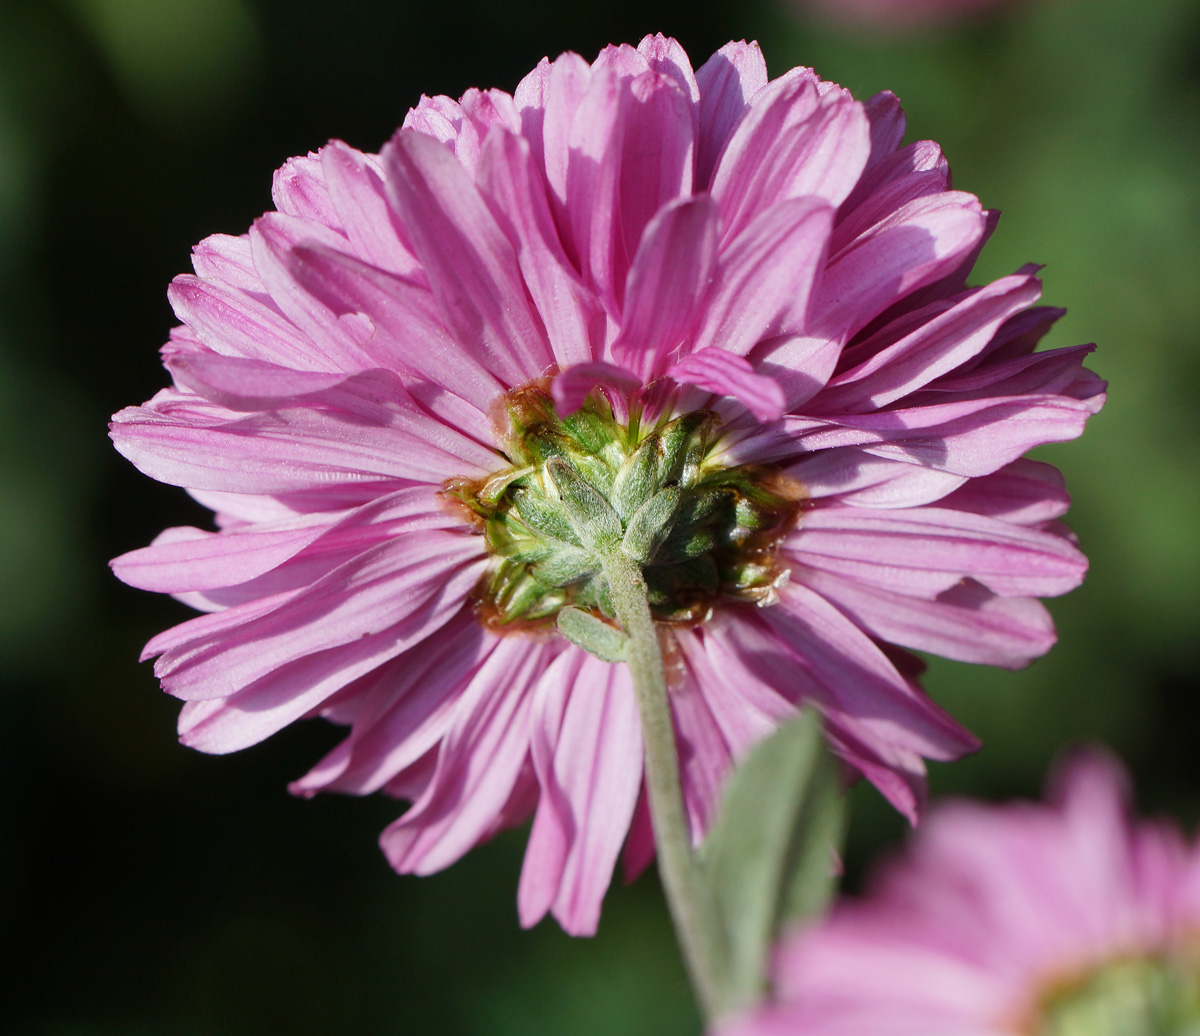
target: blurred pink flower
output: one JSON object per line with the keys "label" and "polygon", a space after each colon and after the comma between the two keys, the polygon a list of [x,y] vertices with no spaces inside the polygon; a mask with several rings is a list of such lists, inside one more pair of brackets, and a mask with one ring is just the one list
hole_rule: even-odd
{"label": "blurred pink flower", "polygon": [[819,13],[831,21],[848,25],[887,32],[926,29],[943,24],[969,22],[997,8],[1015,5],[1015,0],[787,0],[792,7],[806,7]]}
{"label": "blurred pink flower", "polygon": [[1051,782],[1048,805],[1021,802],[998,807],[958,801],[933,808],[905,855],[884,867],[863,899],[843,901],[828,919],[783,941],[775,959],[776,1003],[720,1030],[729,1036],[1010,1036],[1115,1036],[1126,1033],[1187,1036],[1200,1027],[1200,843],[1185,844],[1176,825],[1129,819],[1126,774],[1109,756],[1091,752],[1068,759]]}
{"label": "blurred pink flower", "polygon": [[518,902],[525,925],[552,911],[570,932],[592,932],[621,845],[631,874],[653,858],[653,839],[642,789],[641,734],[627,670],[591,656],[555,634],[554,614],[565,602],[606,610],[583,553],[546,532],[559,505],[545,458],[562,449],[606,493],[656,448],[692,474],[660,476],[686,498],[648,571],[668,647],[686,798],[695,838],[702,837],[730,763],[805,700],[819,704],[833,748],[911,818],[924,795],[923,758],[954,759],[977,744],[916,686],[920,663],[893,644],[984,663],[1018,667],[1051,647],[1054,627],[1035,596],[1061,594],[1081,581],[1086,562],[1059,523],[1068,501],[1055,469],[1018,458],[1033,445],[1075,438],[1102,401],[1103,383],[1081,366],[1091,347],[1032,351],[1061,311],[1034,307],[1041,288],[1032,266],[979,289],[964,282],[995,220],[972,195],[950,190],[948,167],[935,143],[901,144],[905,118],[891,93],[862,102],[803,68],[770,82],[758,46],[731,42],[695,73],[678,43],[660,36],[603,51],[591,66],[574,53],[541,63],[515,89],[423,99],[379,156],[335,142],[278,170],[275,207],[242,236],[210,236],[168,293],[181,322],[162,352],[174,386],[114,417],[115,445],[147,475],[185,488],[216,513],[217,532],[177,527],[112,563],[127,584],[170,594],[205,612],[146,645],[165,690],[182,699],[181,740],[206,752],[234,752],[310,715],[351,726],[346,740],[292,787],[298,793],[383,791],[414,803],[381,837],[397,870],[428,874],[534,812]]}

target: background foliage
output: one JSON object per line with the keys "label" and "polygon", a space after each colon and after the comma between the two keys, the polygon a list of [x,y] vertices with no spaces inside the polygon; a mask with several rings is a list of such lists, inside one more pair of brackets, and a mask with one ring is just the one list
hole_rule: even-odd
{"label": "background foliage", "polygon": [[[1056,749],[1077,739],[1104,739],[1132,764],[1146,808],[1200,820],[1196,739],[1200,661],[1200,470],[1200,261],[1200,7],[1192,0],[1027,0],[976,26],[898,38],[839,30],[765,1],[606,0],[570,6],[539,0],[431,4],[397,0],[1,0],[0,21],[0,735],[3,924],[17,965],[0,1016],[5,1031],[56,1036],[321,1034],[694,1033],[698,1029],[653,876],[611,894],[598,939],[573,942],[548,922],[528,934],[516,927],[515,890],[524,833],[507,834],[443,875],[421,880],[393,877],[373,843],[398,806],[383,799],[293,801],[284,790],[337,736],[321,724],[302,725],[245,754],[217,760],[178,747],[172,734],[175,708],[136,659],[141,644],[186,609],[115,583],[103,561],[149,540],[163,525],[205,520],[183,493],[142,479],[106,445],[106,415],[149,396],[165,381],[155,351],[172,321],[163,288],[204,234],[241,231],[268,206],[271,169],[335,136],[375,151],[422,92],[457,95],[470,85],[511,87],[540,57],[664,31],[680,38],[697,61],[729,38],[759,38],[774,74],[801,62],[865,95],[888,86],[903,97],[913,133],[941,141],[961,186],[1006,213],[979,269],[982,280],[1031,261],[1046,262],[1047,300],[1070,308],[1051,344],[1101,343],[1093,366],[1112,381],[1111,402],[1082,441],[1044,452],[1065,470],[1076,500],[1071,519],[1094,563],[1084,589],[1053,605],[1063,640],[1050,657],[1018,675],[935,662],[928,681],[935,695],[985,740],[979,757],[932,772],[935,793],[1034,794]],[[903,829],[869,788],[855,790],[848,868],[853,885],[865,859]]]}

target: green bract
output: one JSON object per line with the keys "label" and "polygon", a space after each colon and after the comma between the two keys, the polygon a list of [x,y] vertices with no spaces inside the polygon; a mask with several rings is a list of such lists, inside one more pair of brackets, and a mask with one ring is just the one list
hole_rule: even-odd
{"label": "green bract", "polygon": [[672,622],[702,622],[720,597],[769,603],[781,573],[775,551],[781,536],[794,524],[803,496],[799,484],[771,469],[755,465],[723,466],[716,448],[720,435],[720,420],[710,411],[697,411],[643,425],[636,410],[623,425],[602,393],[594,390],[577,411],[560,418],[548,390],[540,383],[511,392],[505,399],[498,442],[510,464],[486,480],[448,482],[445,493],[468,507],[481,520],[493,563],[481,595],[481,614],[488,625],[551,624],[562,608],[572,605],[611,619],[614,613],[601,562],[606,553],[619,548],[642,567],[654,619]]}

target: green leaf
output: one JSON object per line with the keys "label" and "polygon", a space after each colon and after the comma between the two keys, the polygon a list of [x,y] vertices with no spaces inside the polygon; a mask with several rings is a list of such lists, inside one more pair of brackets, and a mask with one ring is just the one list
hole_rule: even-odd
{"label": "green leaf", "polygon": [[625,661],[629,638],[623,631],[605,622],[588,611],[577,607],[569,606],[558,611],[557,622],[559,631],[570,641],[601,660],[612,663]]}
{"label": "green leaf", "polygon": [[714,825],[700,852],[702,865],[725,926],[731,961],[722,998],[725,1011],[747,1007],[758,1001],[765,990],[769,952],[783,925],[821,912],[827,904],[835,885],[835,854],[840,848],[845,822],[845,798],[836,764],[825,748],[818,714],[809,708],[754,748],[732,773]]}

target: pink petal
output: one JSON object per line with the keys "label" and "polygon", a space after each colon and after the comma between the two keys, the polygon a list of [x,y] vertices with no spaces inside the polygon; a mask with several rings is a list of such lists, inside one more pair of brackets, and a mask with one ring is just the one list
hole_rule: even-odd
{"label": "pink petal", "polygon": [[258,360],[207,353],[188,353],[167,358],[166,365],[178,384],[207,399],[231,410],[247,412],[264,410],[333,388],[344,383],[351,376],[341,372],[302,371]]}
{"label": "pink petal", "polygon": [[1043,462],[1020,459],[992,474],[971,480],[942,501],[942,506],[1002,519],[1016,524],[1037,526],[1061,517],[1066,513],[1070,502],[1061,473],[1054,467]]}
{"label": "pink petal", "polygon": [[646,35],[639,43],[637,49],[653,71],[671,78],[676,82],[692,106],[698,105],[700,98],[699,86],[689,58],[683,47],[674,39],[659,33],[653,35]]}
{"label": "pink petal", "polygon": [[[523,867],[520,902],[522,925],[535,924],[549,906],[568,934],[591,935],[598,925],[601,904],[633,815],[642,781],[642,740],[637,708],[627,667],[608,665],[574,650],[579,659],[573,679],[561,672],[546,676],[539,688],[541,719],[535,718],[533,753],[542,793],[526,856],[529,878]],[[558,875],[546,862],[562,860]],[[545,851],[550,860],[539,859]]]}
{"label": "pink petal", "polygon": [[260,360],[303,370],[335,371],[343,369],[302,335],[294,325],[275,309],[256,297],[212,281],[202,281],[186,274],[173,279],[167,295],[177,317],[191,328],[203,343],[217,353]]}
{"label": "pink petal", "polygon": [[839,251],[868,229],[914,200],[950,190],[950,169],[940,147],[932,141],[918,141],[882,159],[866,170],[839,211],[839,218],[834,237],[834,252]]}
{"label": "pink petal", "polygon": [[721,252],[714,282],[705,306],[705,315],[693,342],[696,350],[716,345],[729,352],[745,356],[762,340],[805,328],[809,297],[825,259],[834,210],[815,198],[790,199],[766,210]]}
{"label": "pink petal", "polygon": [[975,244],[984,231],[984,217],[977,199],[962,192],[946,192],[910,202],[832,257],[811,308],[814,325],[848,337],[901,298],[949,273]]}
{"label": "pink petal", "polygon": [[[566,52],[547,67],[539,66],[518,88],[516,96],[521,107],[523,125],[531,125],[535,131],[530,145],[535,157],[541,154],[559,229],[568,229],[567,204],[572,128],[577,111],[591,84],[592,72],[586,61],[576,53]],[[572,243],[568,248],[577,264],[581,257]]]}
{"label": "pink petal", "polygon": [[696,190],[707,189],[715,166],[729,139],[746,112],[753,97],[766,86],[768,79],[765,61],[757,43],[729,42],[713,54],[695,74],[700,94],[699,115],[700,122],[699,147],[696,162]]}
{"label": "pink petal", "polygon": [[294,794],[311,795],[324,790],[364,795],[378,790],[437,746],[450,730],[459,701],[477,672],[501,641],[485,633],[470,609],[465,607],[441,628],[400,656],[363,677],[352,689],[359,703],[350,736],[306,775],[289,786]]}
{"label": "pink petal", "polygon": [[692,193],[694,152],[696,131],[692,99],[675,78],[649,70],[632,81],[623,122],[622,147],[619,187],[621,211],[621,231],[625,255],[635,255],[650,220],[666,205]]}
{"label": "pink petal", "polygon": [[1050,394],[1011,397],[991,397],[963,402],[929,405],[862,415],[847,415],[823,422],[800,418],[790,422],[793,450],[816,450],[848,445],[869,445],[871,453],[972,477],[989,474],[1017,459],[1034,446],[1077,438],[1099,401],[1094,397],[1084,401]]}
{"label": "pink petal", "polygon": [[864,109],[870,123],[871,153],[867,165],[868,171],[899,148],[905,134],[906,120],[898,98],[890,91],[886,90],[872,96],[864,104]]}
{"label": "pink petal", "polygon": [[238,291],[263,292],[261,280],[254,268],[248,235],[233,236],[215,233],[204,239],[193,248],[192,262],[196,275],[202,279],[217,280]]}
{"label": "pink petal", "polygon": [[553,642],[541,644],[524,638],[503,638],[472,680],[457,707],[454,724],[441,745],[435,775],[422,797],[381,835],[380,843],[392,867],[403,873],[429,874],[445,868],[494,832],[527,761],[529,749],[528,721],[535,684],[558,651]]}
{"label": "pink petal", "polygon": [[857,448],[846,447],[821,450],[802,456],[801,460],[786,469],[787,473],[801,482],[810,498],[817,499],[836,496],[840,502],[862,507],[906,508],[940,501],[968,481],[965,477],[903,461],[874,457]]}
{"label": "pink petal", "polygon": [[745,358],[714,347],[710,347],[684,357],[672,365],[666,375],[681,383],[695,385],[719,395],[731,396],[746,406],[757,419],[765,422],[779,419],[784,414],[784,394],[778,383],[769,377],[754,373],[752,366]]}
{"label": "pink petal", "polygon": [[500,379],[508,367],[496,369],[487,366],[489,358],[461,348],[442,322],[437,302],[427,289],[336,251],[307,246],[296,249],[290,258],[297,279],[336,313],[361,313],[371,321],[375,334],[363,347],[379,364],[448,388],[484,413],[504,390]]}
{"label": "pink petal", "polygon": [[554,223],[542,176],[536,167],[528,142],[514,134],[498,131],[489,136],[480,159],[479,182],[485,196],[494,201],[494,213],[516,248],[522,276],[545,326],[555,358],[563,366],[592,360],[591,327],[601,308],[572,267],[562,247]]}
{"label": "pink petal", "polygon": [[[901,675],[874,642],[838,610],[806,587],[793,583],[780,591],[781,605],[762,611],[761,618],[778,636],[775,652],[761,656],[761,661],[776,666],[780,677],[791,671],[783,686],[812,681],[811,695],[829,715],[836,715],[841,728],[882,747],[890,745],[933,759],[954,759],[977,746],[977,742]],[[747,632],[741,628],[730,631],[741,637]]]}
{"label": "pink petal", "polygon": [[1014,276],[1001,279],[978,290],[899,340],[878,351],[853,369],[837,376],[811,403],[813,412],[862,412],[879,409],[909,394],[978,355],[1006,320],[1026,308],[1040,296],[1041,282],[1032,276]]}
{"label": "pink petal", "polygon": [[538,377],[553,360],[543,329],[530,308],[514,251],[461,164],[443,147],[421,134],[402,131],[383,151],[390,197],[412,236],[414,248],[441,308],[443,320],[461,346],[472,351],[512,387]]}
{"label": "pink petal", "polygon": [[355,376],[322,396],[329,409],[296,407],[206,421],[150,408],[130,408],[115,415],[111,434],[118,449],[142,470],[161,481],[203,489],[260,494],[298,492],[343,483],[381,483],[403,479],[438,484],[455,475],[478,476],[493,469],[494,453],[416,409],[391,374],[381,371]]}
{"label": "pink petal", "polygon": [[559,416],[566,416],[576,411],[590,392],[598,386],[626,395],[633,393],[641,387],[641,381],[636,375],[624,368],[605,362],[594,362],[571,367],[556,376],[551,385],[551,391]]}
{"label": "pink petal", "polygon": [[1056,641],[1053,623],[1045,608],[1034,597],[999,597],[975,583],[957,584],[929,601],[869,586],[863,582],[811,569],[802,576],[803,582],[842,609],[850,618],[880,640],[966,662],[1019,668],[1047,652]]}
{"label": "pink petal", "polygon": [[285,214],[309,221],[322,227],[334,227],[338,225],[338,218],[326,183],[320,159],[316,154],[290,158],[275,173],[272,188],[272,200],[277,210]]}
{"label": "pink petal", "polygon": [[726,241],[739,234],[762,210],[787,198],[814,196],[836,207],[846,198],[861,172],[869,152],[869,127],[861,105],[842,91],[821,93],[816,81],[807,74],[797,72],[773,82],[756,96],[719,159],[712,180],[712,193],[720,205]]}
{"label": "pink petal", "polygon": [[203,702],[211,705],[211,710],[181,714],[181,738],[185,744],[206,752],[224,754],[255,744],[314,710],[345,686],[412,647],[450,620],[461,608],[466,594],[482,572],[480,567],[455,571],[443,584],[451,592],[437,600],[422,594],[419,604],[428,603],[377,636],[361,637],[336,647],[299,658],[291,658],[233,694]]}
{"label": "pink petal", "polygon": [[166,691],[186,699],[228,697],[281,666],[326,649],[369,639],[376,640],[376,647],[394,657],[415,634],[406,630],[403,637],[376,636],[419,614],[443,589],[456,588],[460,606],[482,569],[479,544],[472,538],[431,530],[406,534],[365,551],[263,615],[252,618],[236,627],[195,637],[166,651],[154,667]]}
{"label": "pink petal", "polygon": [[1082,580],[1087,560],[1071,543],[1059,535],[1012,524],[981,515],[935,507],[910,508],[900,511],[833,506],[817,507],[805,513],[799,530],[788,540],[797,557],[819,555],[856,561],[863,565],[875,565],[891,574],[907,570],[941,572],[951,576],[971,576],[1002,596],[1052,596],[1071,590]]}
{"label": "pink petal", "polygon": [[716,256],[717,208],[710,197],[700,196],[668,204],[649,224],[629,274],[621,334],[612,346],[613,358],[647,379],[662,372],[693,332],[701,299],[707,291]]}
{"label": "pink petal", "polygon": [[320,151],[322,167],[338,219],[357,255],[368,263],[398,275],[409,275],[419,270],[419,264],[404,237],[404,232],[388,202],[377,158],[371,158],[336,139]]}
{"label": "pink petal", "polygon": [[[573,254],[589,287],[593,290],[608,311],[617,313],[629,259],[620,218],[620,166],[624,128],[624,85],[613,69],[601,68],[592,71],[588,85],[572,115],[567,142],[568,158],[565,178],[564,219],[570,235]],[[550,175],[551,141],[551,106],[547,105],[547,171]]]}

